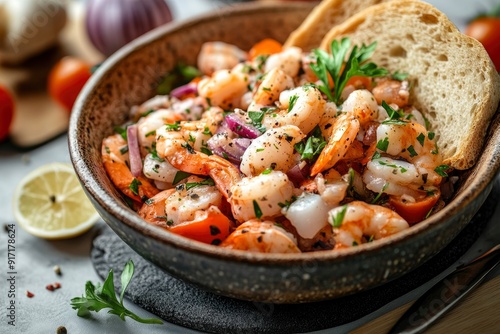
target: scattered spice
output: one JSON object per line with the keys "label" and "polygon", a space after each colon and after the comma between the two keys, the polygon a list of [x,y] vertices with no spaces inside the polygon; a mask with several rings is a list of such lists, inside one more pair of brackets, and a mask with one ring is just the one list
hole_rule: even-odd
{"label": "scattered spice", "polygon": [[26,291],[26,295],[29,299],[30,298],[34,297],[34,294],[31,292],[27,290]]}
{"label": "scattered spice", "polygon": [[56,265],[53,267],[53,271],[54,271],[56,275],[61,276],[62,274],[60,266]]}
{"label": "scattered spice", "polygon": [[56,334],[67,334],[67,329],[63,326],[59,326],[56,331]]}
{"label": "scattered spice", "polygon": [[50,284],[46,285],[46,289],[50,291],[53,291],[57,289],[61,288],[61,284],[58,282],[57,282]]}

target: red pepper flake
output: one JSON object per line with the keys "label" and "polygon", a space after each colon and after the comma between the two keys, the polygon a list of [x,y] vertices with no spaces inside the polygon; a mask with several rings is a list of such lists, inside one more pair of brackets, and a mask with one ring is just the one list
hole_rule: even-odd
{"label": "red pepper flake", "polygon": [[30,298],[34,297],[34,294],[31,292],[27,290],[26,291],[26,295],[29,299]]}
{"label": "red pepper flake", "polygon": [[54,282],[56,283],[46,285],[46,289],[50,291],[55,291],[53,290],[57,289],[61,288],[61,284],[58,282]]}

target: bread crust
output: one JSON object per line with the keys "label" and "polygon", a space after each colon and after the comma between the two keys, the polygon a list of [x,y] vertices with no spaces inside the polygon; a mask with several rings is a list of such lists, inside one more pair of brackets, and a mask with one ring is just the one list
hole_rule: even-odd
{"label": "bread crust", "polygon": [[424,114],[431,124],[430,129],[435,132],[439,149],[445,163],[459,170],[471,168],[479,158],[489,124],[498,107],[500,98],[500,77],[485,49],[478,41],[461,33],[451,21],[441,12],[431,5],[415,0],[396,0],[369,7],[353,16],[343,23],[332,28],[323,38],[320,47],[327,50],[332,40],[349,36],[353,44],[368,44],[377,40],[377,48],[371,60],[393,73],[397,71],[408,73],[412,89],[410,102]]}
{"label": "bread crust", "polygon": [[318,47],[324,35],[333,27],[343,22],[356,13],[370,6],[392,0],[324,0],[317,5],[304,21],[296,30],[292,32],[287,40],[284,44],[284,47],[298,46],[303,50],[307,51]]}

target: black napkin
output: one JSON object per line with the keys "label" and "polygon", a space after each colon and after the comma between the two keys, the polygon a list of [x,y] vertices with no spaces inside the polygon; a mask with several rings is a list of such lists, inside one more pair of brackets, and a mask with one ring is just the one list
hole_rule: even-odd
{"label": "black napkin", "polygon": [[115,286],[120,287],[119,278],[123,267],[130,258],[134,261],[136,270],[134,277],[128,288],[126,295],[132,302],[171,323],[202,331],[218,333],[276,333],[305,332],[335,327],[358,319],[378,309],[388,303],[425,283],[445,270],[463,255],[480,235],[494,211],[500,199],[500,187],[498,181],[483,206],[462,232],[449,245],[433,258],[413,271],[387,284],[354,295],[333,300],[306,304],[284,305],[248,302],[216,295],[198,288],[172,277],[138,255],[127,245],[106,225],[94,241],[90,259],[100,277],[105,278],[111,268],[115,271]]}

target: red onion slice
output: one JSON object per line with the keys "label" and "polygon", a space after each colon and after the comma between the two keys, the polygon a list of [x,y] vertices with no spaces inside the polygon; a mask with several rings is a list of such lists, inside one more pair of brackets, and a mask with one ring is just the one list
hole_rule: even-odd
{"label": "red onion slice", "polygon": [[171,91],[170,94],[171,96],[179,99],[186,95],[191,94],[197,94],[197,85],[193,83],[190,83],[183,85],[176,88]]}
{"label": "red onion slice", "polygon": [[294,183],[295,187],[300,187],[303,183],[308,177],[310,173],[310,165],[306,163],[304,165],[302,168],[300,167],[303,162],[300,162],[294,166],[286,173],[290,181]]}
{"label": "red onion slice", "polygon": [[260,136],[261,132],[255,127],[249,124],[247,124],[243,118],[234,113],[226,115],[225,120],[230,130],[231,130],[240,136],[247,138],[254,139]]}
{"label": "red onion slice", "polygon": [[212,137],[206,142],[213,154],[215,154],[224,158],[235,164],[239,165],[241,161],[241,157],[250,144],[252,139],[244,138],[237,138],[233,139],[226,133],[218,133]]}
{"label": "red onion slice", "polygon": [[142,172],[142,159],[140,153],[138,138],[138,132],[137,125],[135,124],[127,127],[127,132],[128,148],[130,164],[130,169],[133,176],[136,177],[140,176]]}

